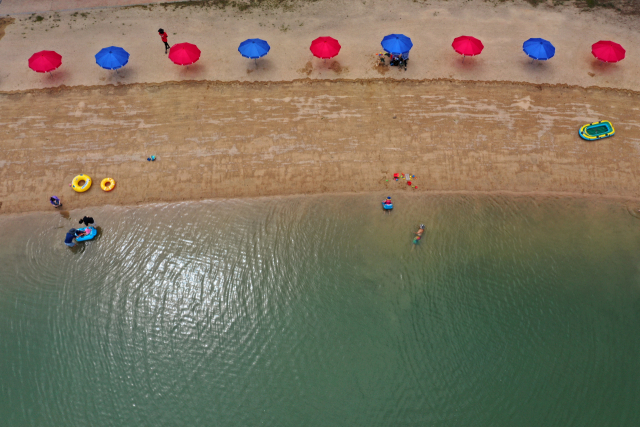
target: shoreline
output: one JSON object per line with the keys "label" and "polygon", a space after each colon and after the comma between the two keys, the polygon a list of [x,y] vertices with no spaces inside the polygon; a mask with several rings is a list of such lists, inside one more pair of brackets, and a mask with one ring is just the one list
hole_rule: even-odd
{"label": "shoreline", "polygon": [[43,94],[64,93],[64,91],[72,89],[89,90],[109,88],[157,87],[174,85],[178,86],[186,84],[207,84],[219,86],[263,86],[267,87],[273,85],[319,83],[410,83],[414,84],[427,83],[485,84],[522,86],[533,88],[566,89],[590,91],[590,90],[607,91],[640,96],[640,90],[625,88],[592,85],[586,86],[564,83],[538,83],[523,81],[497,80],[481,80],[445,78],[424,78],[420,79],[387,77],[369,78],[338,78],[327,80],[320,80],[306,77],[291,80],[269,81],[219,80],[196,79],[192,80],[170,80],[159,82],[112,83],[106,84],[68,86],[64,85],[49,87],[9,90],[0,90],[0,95]]}
{"label": "shoreline", "polygon": [[[640,166],[640,122],[636,116],[638,93],[626,90],[499,82],[464,82],[449,80],[393,81],[383,80],[330,81],[307,80],[279,83],[189,82],[44,89],[0,94],[0,107],[7,111],[5,152],[0,171],[0,214],[50,210],[48,196],[57,195],[68,210],[92,206],[289,195],[383,191],[509,191],[516,193],[591,194],[633,199],[640,197],[640,177],[635,175]],[[583,142],[576,133],[580,125],[604,116],[619,125],[615,137],[595,142]],[[67,185],[80,172],[91,176],[95,184],[87,193],[74,193]],[[392,182],[393,172],[415,173],[417,190]],[[116,179],[116,188],[108,194],[100,190],[99,181],[106,176]],[[153,163],[144,160],[153,153],[159,160]]]}
{"label": "shoreline", "polygon": [[[158,207],[175,204],[186,204],[253,201],[280,199],[284,200],[302,198],[343,197],[368,195],[385,198],[388,192],[380,190],[370,190],[372,191],[352,192],[320,193],[308,193],[262,196],[252,196],[233,198],[214,198],[152,202],[140,202],[136,204],[107,204],[91,206],[83,206],[72,209],[55,209],[49,205],[49,209],[10,213],[0,213],[0,220],[5,219],[9,220],[33,214],[58,214],[66,218],[67,214],[72,216],[74,211],[104,208],[121,208],[130,209]],[[456,196],[502,196],[514,199],[523,198],[535,200],[542,199],[577,199],[597,202],[601,201],[609,203],[619,203],[628,210],[630,206],[636,205],[640,210],[640,196],[636,197],[606,194],[567,192],[541,191],[518,192],[506,190],[487,191],[483,190],[435,190],[410,193],[407,197]],[[640,219],[640,215],[629,214]]]}

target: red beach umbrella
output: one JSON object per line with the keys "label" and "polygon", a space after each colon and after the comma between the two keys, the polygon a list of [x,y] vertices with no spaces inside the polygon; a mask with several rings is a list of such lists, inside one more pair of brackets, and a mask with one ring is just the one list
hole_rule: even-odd
{"label": "red beach umbrella", "polygon": [[625,58],[626,51],[621,45],[611,41],[600,41],[592,45],[592,54],[598,59],[605,62],[617,62]]}
{"label": "red beach umbrella", "polygon": [[29,58],[28,62],[31,69],[37,72],[42,73],[49,72],[56,69],[61,65],[62,61],[62,56],[54,51],[41,51],[34,54]]}
{"label": "red beach umbrella", "polygon": [[483,51],[484,46],[480,40],[476,38],[469,36],[461,36],[454,39],[452,46],[457,53],[463,55],[463,62],[464,60],[464,56],[474,56],[479,54]]}
{"label": "red beach umbrella", "polygon": [[201,52],[196,45],[188,43],[180,43],[172,46],[170,49],[168,57],[176,64],[181,65],[189,65],[195,63],[200,58]]}
{"label": "red beach umbrella", "polygon": [[313,55],[319,58],[324,59],[335,57],[340,52],[341,46],[337,40],[330,37],[320,37],[312,41],[310,48]]}

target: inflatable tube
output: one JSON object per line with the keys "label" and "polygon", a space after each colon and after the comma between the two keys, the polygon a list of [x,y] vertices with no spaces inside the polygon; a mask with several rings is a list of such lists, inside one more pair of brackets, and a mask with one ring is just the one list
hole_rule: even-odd
{"label": "inflatable tube", "polygon": [[101,182],[100,186],[103,191],[108,192],[112,190],[115,186],[115,180],[111,178],[104,178]]}
{"label": "inflatable tube", "polygon": [[91,240],[96,237],[97,233],[97,232],[96,228],[92,227],[87,227],[83,229],[77,229],[80,230],[89,230],[90,234],[80,237],[76,237],[76,241],[79,242],[87,241]]}
{"label": "inflatable tube", "polygon": [[615,135],[615,130],[612,125],[610,121],[604,120],[603,121],[591,123],[583,126],[579,129],[579,134],[582,139],[591,141],[609,137]]}
{"label": "inflatable tube", "polygon": [[[90,177],[86,175],[82,174],[79,175],[73,178],[72,183],[72,187],[74,191],[81,193],[86,191],[91,187],[92,181]],[[84,181],[84,185],[83,183],[82,187],[79,183],[81,182]]]}
{"label": "inflatable tube", "polygon": [[385,204],[384,200],[382,203],[382,206],[385,211],[386,210],[392,210],[393,208],[393,204]]}

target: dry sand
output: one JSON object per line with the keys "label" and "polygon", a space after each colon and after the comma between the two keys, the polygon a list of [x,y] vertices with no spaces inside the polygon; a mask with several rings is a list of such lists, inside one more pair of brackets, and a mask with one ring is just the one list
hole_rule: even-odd
{"label": "dry sand", "polygon": [[[359,191],[479,191],[566,192],[640,197],[638,176],[640,61],[633,48],[640,43],[640,32],[634,22],[608,11],[587,14],[571,9],[477,2],[337,1],[325,0],[288,10],[176,9],[164,7],[92,10],[85,14],[53,13],[39,22],[21,15],[0,23],[0,112],[0,214],[51,209],[47,201],[52,193],[62,197],[65,208],[209,198]],[[375,67],[373,56],[383,35],[393,32],[407,33],[415,42],[408,71]],[[170,42],[196,42],[204,52],[201,61],[187,70],[168,62],[156,31],[159,25],[169,30]],[[628,58],[619,64],[597,65],[590,54],[590,44],[600,39],[616,39],[628,48]],[[121,45],[132,53],[131,62],[118,74],[98,68],[92,54],[109,44]],[[63,66],[51,76],[33,73],[25,66],[29,54],[40,49],[55,49],[63,55]],[[558,48],[557,56],[547,63],[531,64],[521,50],[522,40],[534,36],[549,38]],[[314,60],[307,49],[310,41],[318,35],[333,35],[344,45],[336,61]],[[581,124],[606,118],[615,122],[617,136],[598,142],[583,142],[576,133]],[[476,35],[486,43],[482,55],[462,63],[450,46],[451,38],[463,34]],[[236,52],[238,43],[249,36],[266,38],[273,50],[255,66]],[[67,186],[81,172],[94,178],[93,188],[80,195]],[[393,172],[415,172],[418,190],[393,182]],[[98,181],[108,176],[118,181],[114,192],[101,192]],[[153,153],[159,160],[153,163],[144,160]]]}
{"label": "dry sand", "polygon": [[[314,2],[298,0],[292,8],[261,9],[256,7],[243,11],[230,7],[224,9],[165,5],[41,14],[43,21],[36,22],[37,15],[17,15],[0,42],[0,92],[66,85],[122,84],[184,80],[237,81],[289,81],[300,78],[327,79],[403,78],[414,79],[446,78],[491,81],[497,80],[610,87],[640,90],[640,25],[637,17],[625,17],[608,8],[586,13],[572,7],[533,7],[526,3],[451,0],[447,1],[377,0],[321,0]],[[399,32],[410,36],[414,43],[407,72],[375,68],[374,54],[381,50],[380,41],[386,34]],[[201,61],[187,69],[173,64],[164,54],[164,48],[156,31],[161,27],[168,31],[170,43],[193,42],[203,51]],[[102,48],[111,45],[121,46],[131,53],[130,63],[117,74],[95,65],[94,55]],[[52,76],[32,72],[26,65],[31,53],[44,49],[55,50],[63,56],[63,65]],[[618,64],[601,65],[591,54],[591,45],[601,39],[617,41],[627,48],[627,58]],[[533,64],[522,51],[522,42],[531,37],[541,37],[552,41],[558,50],[553,60]],[[314,38],[327,35],[337,38],[343,47],[336,59],[325,62],[310,55],[309,46]],[[452,39],[463,34],[480,38],[486,44],[483,54],[464,61],[451,47]],[[264,38],[272,45],[271,52],[254,66],[254,61],[242,57],[237,50],[241,41],[254,37]]]}
{"label": "dry sand", "polygon": [[[306,81],[286,83],[243,84],[202,82],[64,88],[0,95],[4,149],[0,167],[1,213],[47,209],[48,195],[58,194],[68,209],[86,206],[211,198],[356,191],[430,191],[438,190],[572,192],[640,197],[639,157],[640,129],[638,94],[625,91],[519,84],[440,81],[393,82],[371,81]],[[596,117],[608,117],[619,127],[616,137],[588,143],[577,137],[578,126]],[[88,192],[78,195],[67,184],[79,173],[89,174],[96,182]],[[392,180],[393,172],[415,173],[418,190]],[[118,182],[111,194],[99,190],[98,182],[109,175]],[[155,163],[144,160],[152,153],[159,158]]]}

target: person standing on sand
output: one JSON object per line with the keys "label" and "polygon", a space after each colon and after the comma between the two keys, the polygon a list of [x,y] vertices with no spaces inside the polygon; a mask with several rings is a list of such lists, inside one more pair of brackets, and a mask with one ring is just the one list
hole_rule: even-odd
{"label": "person standing on sand", "polygon": [[158,30],[159,36],[160,34],[161,39],[164,43],[165,47],[165,53],[166,55],[169,49],[170,49],[170,45],[168,43],[168,35],[162,28]]}
{"label": "person standing on sand", "polygon": [[53,208],[58,208],[62,206],[62,205],[59,198],[56,196],[51,196],[50,199],[50,203],[55,207]]}

